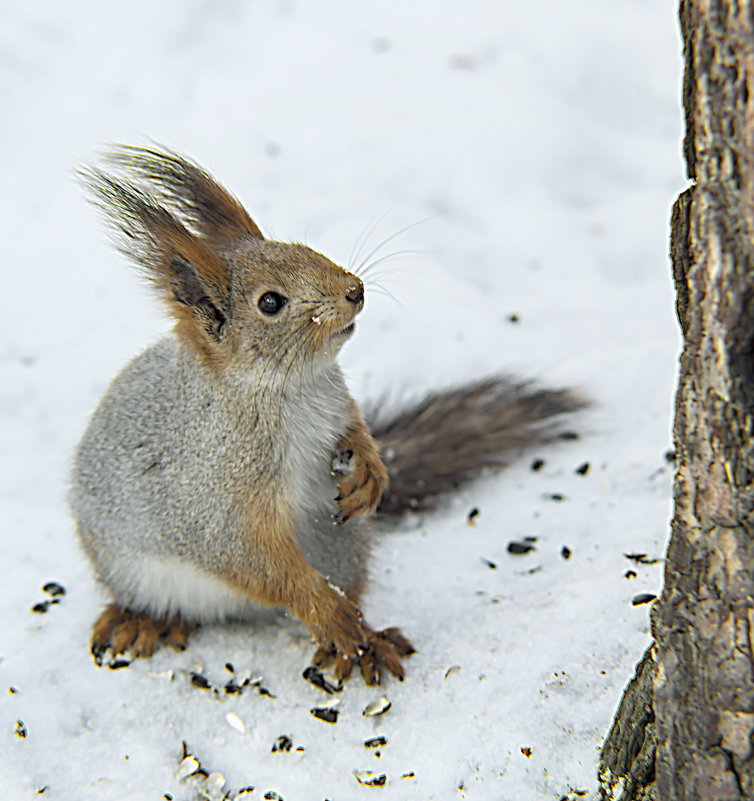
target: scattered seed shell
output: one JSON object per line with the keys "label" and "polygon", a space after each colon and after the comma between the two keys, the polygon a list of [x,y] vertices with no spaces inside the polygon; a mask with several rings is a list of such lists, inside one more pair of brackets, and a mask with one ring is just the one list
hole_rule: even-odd
{"label": "scattered seed shell", "polygon": [[31,607],[31,611],[38,614],[43,614],[47,612],[51,604],[51,601],[43,601],[35,604]]}
{"label": "scattered seed shell", "polygon": [[540,471],[546,464],[545,460],[539,458],[534,460],[531,464],[530,469],[535,472]]}
{"label": "scattered seed shell", "polygon": [[242,734],[246,732],[246,727],[243,721],[236,713],[231,711],[226,714],[226,720],[230,726]]}
{"label": "scattered seed shell", "polygon": [[510,554],[521,555],[528,553],[536,549],[534,543],[523,541],[510,541],[507,546],[507,550]]}
{"label": "scattered seed shell", "polygon": [[292,745],[292,740],[290,736],[286,735],[281,735],[277,737],[277,738],[271,750],[272,753],[279,752],[290,752]]}
{"label": "scattered seed shell", "polygon": [[179,780],[183,779],[196,773],[200,767],[199,761],[192,755],[187,755],[181,762],[178,767],[176,773],[176,778]]}
{"label": "scattered seed shell", "polygon": [[467,523],[472,526],[475,525],[475,520],[481,512],[476,506],[469,511],[467,518]]}
{"label": "scattered seed shell", "polygon": [[190,672],[190,680],[192,685],[201,689],[209,689],[211,685],[209,681],[203,674],[195,672]]}
{"label": "scattered seed shell", "polygon": [[27,737],[28,731],[26,726],[22,720],[16,720],[15,733],[20,739],[24,739]]}
{"label": "scattered seed shell", "polygon": [[636,571],[628,569],[624,575],[626,579],[632,579],[637,577],[637,575]]}
{"label": "scattered seed shell", "polygon": [[326,679],[322,671],[314,666],[309,666],[304,670],[302,675],[304,679],[328,694],[332,694],[339,691],[343,688],[333,684]]}
{"label": "scattered seed shell", "polygon": [[653,601],[657,598],[656,594],[648,593],[642,593],[633,597],[631,602],[633,606],[637,606],[649,603]]}
{"label": "scattered seed shell", "polygon": [[239,799],[245,796],[252,794],[254,790],[254,786],[247,786],[242,788],[238,791],[236,795],[236,799]]}
{"label": "scattered seed shell", "polygon": [[387,783],[387,778],[386,774],[377,774],[372,771],[354,771],[353,774],[359,784],[367,786],[383,786]]}
{"label": "scattered seed shell", "polygon": [[43,591],[53,597],[63,597],[66,593],[65,587],[57,582],[52,581],[45,584],[42,588]]}
{"label": "scattered seed shell", "polygon": [[570,558],[572,554],[571,549],[566,546],[563,546],[561,550],[561,557],[565,560],[571,559]]}
{"label": "scattered seed shell", "polygon": [[381,746],[387,745],[387,740],[385,736],[378,736],[364,741],[364,747],[369,748],[377,748]]}
{"label": "scattered seed shell", "polygon": [[575,469],[575,473],[583,476],[587,475],[590,469],[590,462],[585,462]]}
{"label": "scattered seed shell", "polygon": [[533,751],[530,747],[522,747],[520,750],[523,755],[528,758],[532,757]]}
{"label": "scattered seed shell", "polygon": [[386,696],[381,696],[368,704],[363,711],[363,716],[370,717],[382,715],[390,709],[392,704]]}
{"label": "scattered seed shell", "polygon": [[451,675],[454,673],[462,671],[461,670],[461,666],[457,665],[453,665],[447,669],[444,675],[445,680],[446,679]]}
{"label": "scattered seed shell", "polygon": [[649,558],[646,553],[624,553],[624,557],[637,563],[637,564],[652,565],[657,563],[661,560],[654,558]]}
{"label": "scattered seed shell", "polygon": [[414,771],[410,771],[403,774],[401,774],[400,778],[402,779],[413,778],[415,777],[415,773]]}
{"label": "scattered seed shell", "polygon": [[353,469],[353,451],[349,449],[345,450],[342,450],[336,453],[331,464],[331,473],[336,474],[347,475],[351,473]]}
{"label": "scattered seed shell", "polygon": [[337,708],[331,707],[315,707],[310,709],[310,713],[316,718],[328,723],[333,724],[337,722],[339,711]]}
{"label": "scattered seed shell", "polygon": [[482,563],[486,565],[488,568],[492,570],[497,569],[497,563],[488,559],[484,558],[481,559]]}
{"label": "scattered seed shell", "polygon": [[271,790],[267,791],[263,797],[265,799],[268,801],[285,801],[277,792]]}

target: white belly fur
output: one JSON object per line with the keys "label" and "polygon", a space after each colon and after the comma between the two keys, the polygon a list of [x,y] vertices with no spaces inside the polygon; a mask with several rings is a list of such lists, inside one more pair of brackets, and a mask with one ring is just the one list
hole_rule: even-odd
{"label": "white belly fur", "polygon": [[154,617],[167,618],[178,615],[189,621],[203,624],[231,620],[240,620],[254,617],[262,608],[218,579],[200,570],[193,565],[176,557],[150,556],[139,559],[129,559],[128,564],[123,561],[114,566],[113,575],[108,577],[108,585],[120,590],[120,599],[136,611],[145,611]]}

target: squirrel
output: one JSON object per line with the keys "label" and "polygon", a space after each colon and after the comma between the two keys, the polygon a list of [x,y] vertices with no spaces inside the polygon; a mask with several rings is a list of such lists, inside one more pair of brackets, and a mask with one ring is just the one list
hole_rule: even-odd
{"label": "squirrel", "polygon": [[385,525],[409,510],[431,510],[448,491],[491,467],[503,466],[519,449],[558,437],[557,416],[580,408],[582,401],[571,391],[539,389],[507,378],[490,379],[431,396],[369,426],[348,390],[336,356],[353,331],[366,297],[362,279],[307,246],[267,240],[239,201],[196,163],[167,148],[115,145],[104,155],[105,166],[87,166],[79,172],[91,199],[104,213],[120,249],[150,280],[175,322],[174,331],[135,358],[116,376],[94,413],[75,454],[68,500],[82,547],[113,599],[95,622],[90,646],[97,660],[107,651],[149,657],[160,642],[184,649],[191,631],[199,624],[253,618],[263,606],[282,608],[305,624],[317,646],[313,665],[332,668],[341,682],[357,664],[367,684],[379,683],[386,672],[404,678],[403,659],[415,650],[400,628],[372,629],[360,611],[375,520]]}

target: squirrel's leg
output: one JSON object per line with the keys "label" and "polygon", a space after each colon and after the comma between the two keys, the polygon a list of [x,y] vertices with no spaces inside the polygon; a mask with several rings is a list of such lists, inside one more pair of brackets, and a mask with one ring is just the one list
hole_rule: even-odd
{"label": "squirrel's leg", "polygon": [[[415,652],[414,647],[398,628],[393,627],[382,631],[373,632],[370,644],[359,657],[358,662],[362,674],[367,684],[373,685],[381,682],[383,665],[390,672],[402,679],[404,674],[400,659]],[[344,657],[333,646],[323,647],[317,649],[311,662],[314,666],[322,668],[333,667],[334,676],[341,682],[349,676],[354,666],[355,660]],[[356,607],[360,607],[361,598],[366,585],[366,574],[364,571],[351,585],[345,588],[347,597]]]}
{"label": "squirrel's leg", "polygon": [[113,602],[105,608],[94,625],[91,643],[91,650],[96,659],[101,659],[102,654],[109,648],[114,656],[129,651],[135,656],[150,657],[160,641],[181,650],[185,648],[188,636],[196,627],[178,616],[170,618],[155,618],[146,613],[132,611]]}
{"label": "squirrel's leg", "polygon": [[376,632],[367,625],[358,607],[337,587],[330,583],[310,565],[296,541],[293,524],[284,510],[278,509],[275,500],[260,502],[253,503],[254,516],[244,527],[250,538],[250,556],[246,564],[235,559],[222,577],[255,601],[285,608],[303,621],[320,647],[320,652],[331,655],[337,662],[340,676],[347,676],[353,663],[360,663],[367,683],[379,683],[382,667],[403,679],[402,657],[413,651],[405,637],[398,642],[383,633]]}
{"label": "squirrel's leg", "polygon": [[337,452],[343,454],[345,460],[350,463],[351,469],[339,483],[339,494],[336,499],[340,507],[339,522],[344,522],[356,516],[374,513],[388,484],[388,473],[379,453],[379,448],[372,436],[358,408],[354,402],[352,413],[352,422],[337,445]]}

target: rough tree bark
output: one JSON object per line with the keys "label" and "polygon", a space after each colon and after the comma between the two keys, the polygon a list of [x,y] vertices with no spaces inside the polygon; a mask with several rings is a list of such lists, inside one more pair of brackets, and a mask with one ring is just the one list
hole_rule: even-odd
{"label": "rough tree bark", "polygon": [[671,254],[677,293],[677,311],[684,338],[675,408],[674,436],[677,455],[674,513],[666,561],[664,590],[651,615],[654,641],[625,694],[604,747],[600,771],[601,797],[613,801],[736,801],[754,798],[754,656],[754,0],[683,0],[680,7],[685,63],[683,95],[686,123],[684,151],[691,186],[677,199],[672,217]]}

